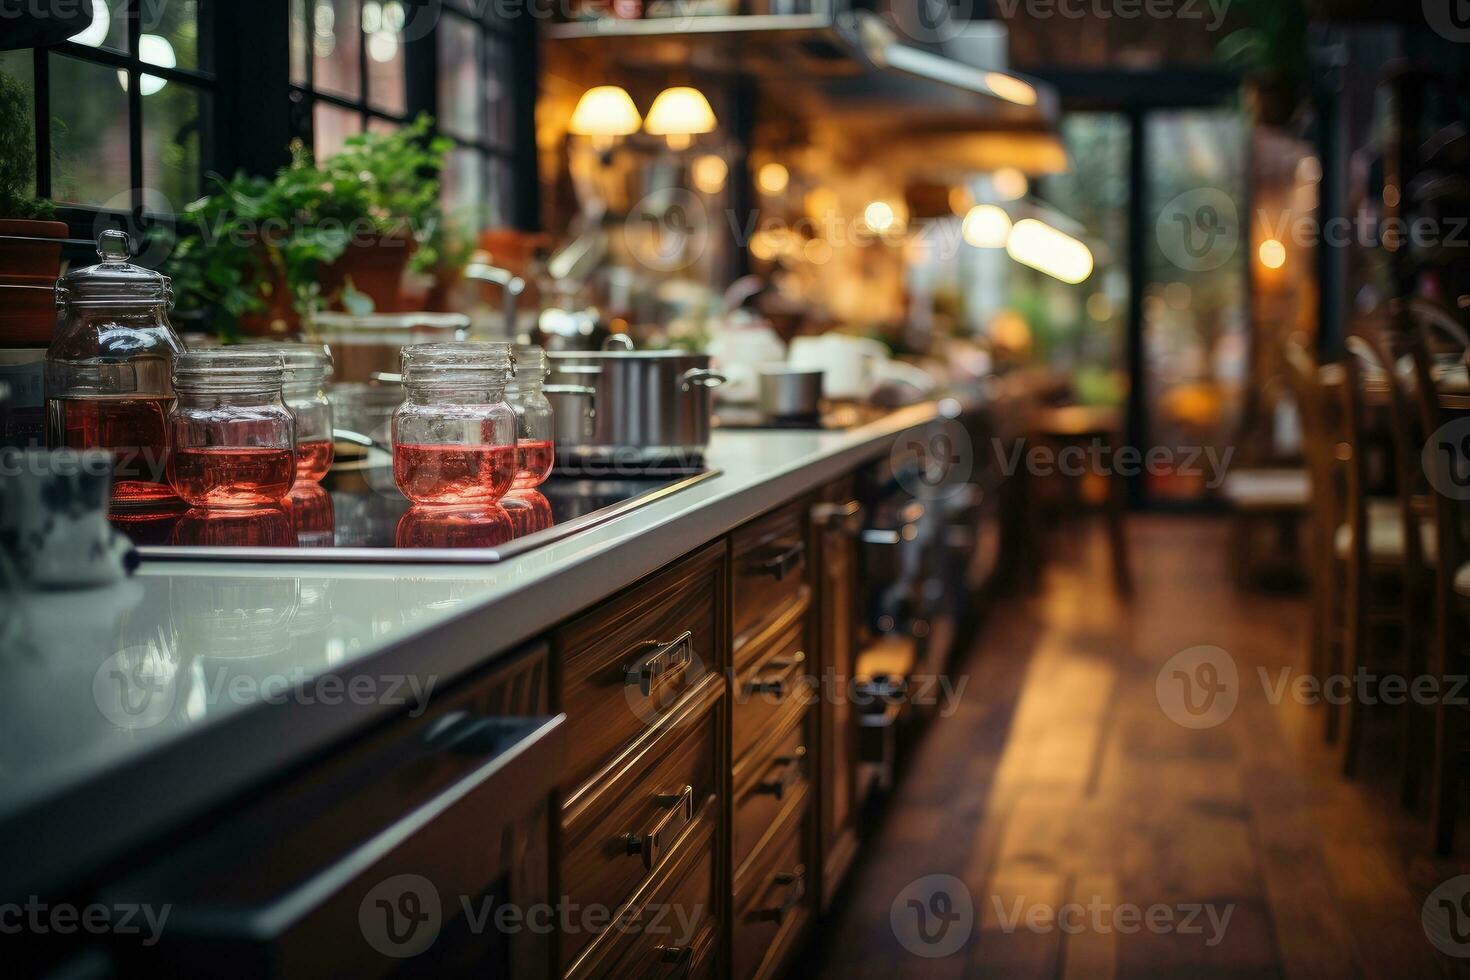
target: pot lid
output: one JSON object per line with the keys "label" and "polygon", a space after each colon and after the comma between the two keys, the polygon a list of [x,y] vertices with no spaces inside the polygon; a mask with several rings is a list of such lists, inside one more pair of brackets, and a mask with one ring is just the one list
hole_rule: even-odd
{"label": "pot lid", "polygon": [[154,306],[172,301],[171,280],[160,273],[131,263],[131,250],[129,236],[121,230],[109,229],[99,235],[97,252],[102,260],[100,264],[70,271],[57,282],[58,301],[66,304],[88,306]]}

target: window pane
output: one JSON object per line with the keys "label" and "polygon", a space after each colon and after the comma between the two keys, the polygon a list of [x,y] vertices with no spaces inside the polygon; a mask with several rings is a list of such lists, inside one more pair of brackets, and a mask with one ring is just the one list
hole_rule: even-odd
{"label": "window pane", "polygon": [[198,37],[198,0],[143,0],[142,38],[139,54],[141,60],[164,67],[176,67],[194,69],[201,67]]}
{"label": "window pane", "polygon": [[481,138],[480,103],[478,90],[480,29],[470,20],[446,13],[439,29],[439,124],[444,131],[464,141],[477,141]]}
{"label": "window pane", "polygon": [[514,140],[514,124],[511,101],[506,81],[512,74],[514,64],[511,48],[507,42],[495,38],[491,43],[490,56],[485,79],[485,99],[490,127],[491,141],[505,147],[512,145]]}
{"label": "window pane", "polygon": [[341,150],[346,138],[362,131],[362,120],[359,113],[341,108],[324,102],[318,102],[314,109],[314,153],[317,159],[327,159]]}
{"label": "window pane", "polygon": [[128,53],[128,39],[127,0],[94,0],[92,22],[89,27],[70,38],[73,42],[90,47],[102,47],[122,53]]}
{"label": "window pane", "polygon": [[378,117],[370,117],[368,124],[368,130],[376,134],[389,135],[397,132],[402,128],[400,123],[395,121]]}
{"label": "window pane", "polygon": [[51,129],[54,156],[53,198],[60,202],[96,205],[129,206],[117,198],[125,197],[131,186],[128,101],[115,69],[54,54],[50,57]]}
{"label": "window pane", "polygon": [[483,152],[469,148],[457,148],[448,154],[441,180],[441,199],[447,215],[463,227],[478,230],[483,226],[480,216],[481,193],[486,161]]}
{"label": "window pane", "polygon": [[[1237,430],[1249,365],[1249,325],[1243,219],[1233,202],[1247,200],[1246,168],[1248,135],[1238,112],[1224,110],[1159,113],[1149,117],[1146,134],[1149,168],[1147,238],[1151,240],[1144,305],[1144,345],[1150,445],[1223,450]],[[1203,478],[1193,474],[1150,472],[1148,490],[1154,499],[1193,500],[1207,495]]]}
{"label": "window pane", "polygon": [[[0,72],[19,82],[25,94],[25,104],[30,111],[34,112],[34,86],[33,53],[31,48],[0,52]],[[34,119],[27,135],[22,151],[29,156],[34,154]],[[33,195],[35,191],[34,179],[35,167],[31,165],[26,185],[20,189],[24,195]]]}
{"label": "window pane", "polygon": [[499,227],[511,225],[511,201],[512,181],[510,165],[504,160],[492,159],[489,164],[487,180],[487,203],[485,217],[485,227]]}
{"label": "window pane", "polygon": [[402,31],[405,20],[405,11],[399,0],[366,0],[362,5],[362,27],[367,46],[368,86],[370,101],[374,107],[390,114],[401,115],[406,112],[405,59]]}
{"label": "window pane", "polygon": [[360,19],[358,0],[314,0],[312,44],[314,61],[314,89],[357,101],[361,96],[360,46],[361,42]]}
{"label": "window pane", "polygon": [[308,55],[309,41],[312,31],[307,12],[309,8],[309,0],[291,0],[290,51],[290,61],[291,83],[304,88],[308,85]]}
{"label": "window pane", "polygon": [[143,113],[144,186],[161,192],[174,211],[182,210],[184,205],[200,197],[202,178],[201,148],[206,122],[206,95],[198,89],[172,81],[164,89],[145,99]]}

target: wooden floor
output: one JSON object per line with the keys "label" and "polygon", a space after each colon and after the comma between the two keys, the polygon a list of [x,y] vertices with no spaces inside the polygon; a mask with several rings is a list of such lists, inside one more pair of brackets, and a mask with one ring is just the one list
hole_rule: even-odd
{"label": "wooden floor", "polygon": [[[1139,517],[1129,527],[1136,595],[1128,606],[1113,596],[1102,535],[1073,534],[1074,545],[1059,550],[1035,595],[1004,601],[979,636],[958,711],[930,728],[865,847],[865,857],[814,942],[813,967],[829,977],[1401,977],[1470,975],[1470,959],[1453,960],[1432,948],[1420,923],[1421,906],[1437,884],[1470,870],[1470,843],[1454,862],[1430,858],[1424,819],[1400,811],[1386,762],[1356,783],[1344,782],[1321,735],[1321,707],[1271,703],[1259,673],[1303,663],[1306,608],[1302,598],[1240,593],[1232,584],[1228,563],[1229,523],[1211,518]],[[1161,708],[1155,685],[1162,665],[1177,653],[1203,644],[1225,649],[1239,669],[1239,703],[1217,728],[1191,729],[1175,723]],[[968,897],[974,919],[950,924],[969,935],[954,954],[932,959],[903,917],[961,907]],[[1389,717],[1372,737],[1388,744],[1394,731]],[[964,891],[934,905],[935,888]],[[931,917],[925,936],[941,933]],[[1050,927],[1060,914],[1068,929]]]}

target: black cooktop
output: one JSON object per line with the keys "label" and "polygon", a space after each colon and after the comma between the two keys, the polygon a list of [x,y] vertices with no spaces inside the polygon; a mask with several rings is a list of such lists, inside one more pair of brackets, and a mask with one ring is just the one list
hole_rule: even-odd
{"label": "black cooktop", "polygon": [[205,511],[177,505],[137,509],[115,508],[110,519],[135,542],[144,559],[189,560],[452,562],[499,562],[603,523],[716,475],[717,471],[655,473],[603,478],[554,475],[537,490],[512,493],[496,505],[414,507],[397,490],[386,468],[336,469],[319,485],[298,486],[281,507],[233,511]]}

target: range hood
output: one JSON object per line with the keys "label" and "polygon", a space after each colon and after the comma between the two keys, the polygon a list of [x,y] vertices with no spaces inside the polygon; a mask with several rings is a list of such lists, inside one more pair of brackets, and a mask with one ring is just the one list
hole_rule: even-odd
{"label": "range hood", "polygon": [[1056,136],[1057,96],[1045,83],[1010,72],[1005,66],[1005,26],[988,20],[951,31],[949,41],[922,45],[904,40],[888,18],[868,10],[841,9],[829,14],[682,16],[636,20],[607,19],[550,26],[545,33],[550,43],[569,46],[603,65],[609,75],[640,70],[736,75],[755,79],[765,96],[782,107],[871,143],[876,152],[895,152],[942,166],[987,169],[1012,165],[1035,173],[1065,169],[1065,155]]}

